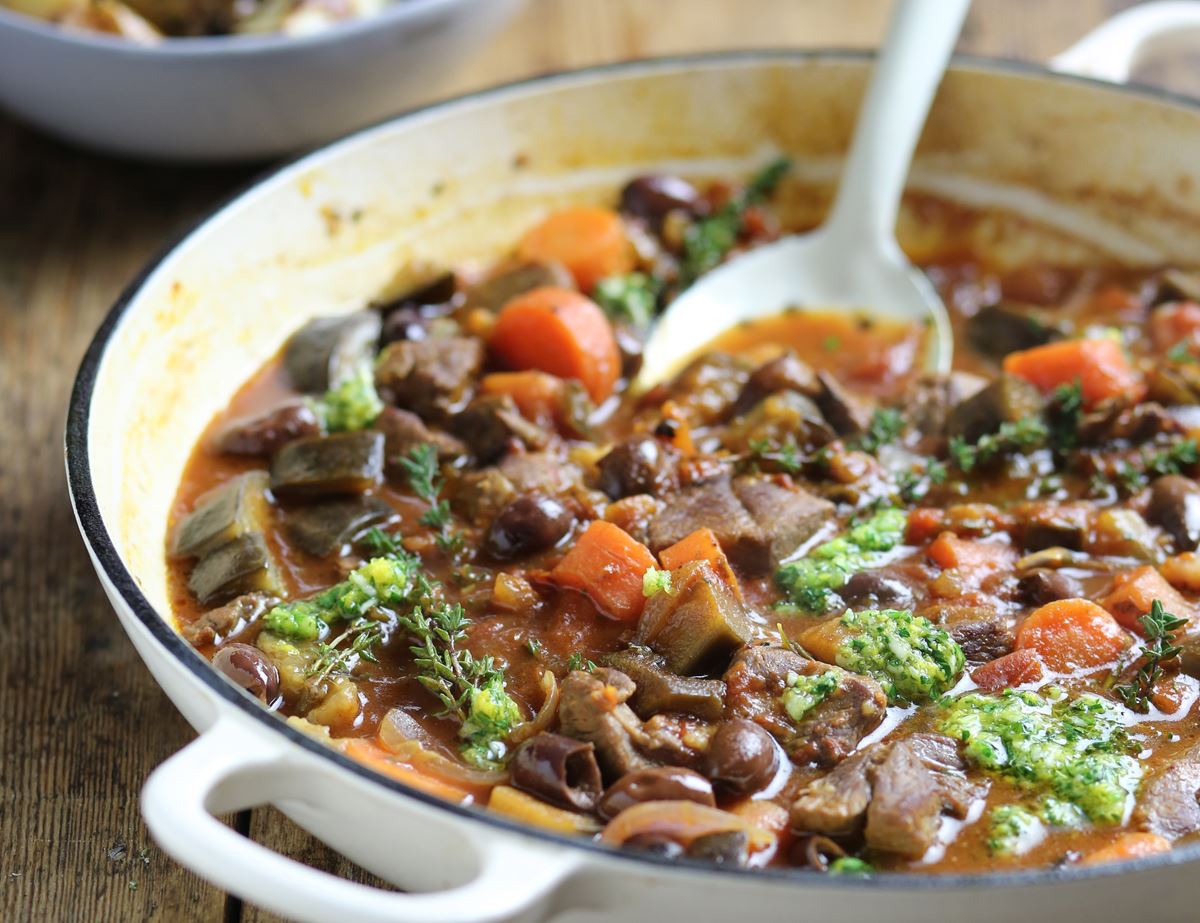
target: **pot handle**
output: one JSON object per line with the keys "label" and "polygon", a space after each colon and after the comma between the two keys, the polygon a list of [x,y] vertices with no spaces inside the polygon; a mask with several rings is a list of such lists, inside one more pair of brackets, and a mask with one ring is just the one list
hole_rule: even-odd
{"label": "pot handle", "polygon": [[1200,40],[1200,3],[1193,0],[1162,0],[1133,7],[1109,19],[1066,50],[1050,60],[1049,68],[1061,72],[1122,83],[1128,81],[1135,67],[1147,57],[1180,49],[1194,49]]}
{"label": "pot handle", "polygon": [[[479,870],[471,881],[444,891],[412,894],[388,891],[349,881],[291,860],[236,832],[213,816],[277,800],[312,801],[328,779],[288,755],[288,749],[251,732],[234,719],[225,716],[196,740],[156,768],[142,790],[141,809],[152,836],[168,854],[215,885],[292,919],[315,922],[349,918],[361,923],[488,923],[515,918],[539,920],[550,895],[579,862],[568,850],[536,850],[507,839],[502,848],[490,848],[495,840],[472,833],[461,838]],[[398,826],[402,829],[405,809],[418,806],[412,799],[395,798]]]}

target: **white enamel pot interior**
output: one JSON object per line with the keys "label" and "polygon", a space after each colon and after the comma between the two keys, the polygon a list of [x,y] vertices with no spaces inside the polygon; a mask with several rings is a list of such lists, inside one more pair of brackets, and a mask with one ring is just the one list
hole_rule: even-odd
{"label": "white enamel pot interior", "polygon": [[[818,212],[848,137],[870,58],[851,54],[759,53],[634,63],[532,81],[425,109],[351,137],[282,168],[212,215],[137,279],[105,321],[82,364],[69,415],[66,450],[70,487],[84,539],[119,618],[153,675],[202,737],[153,773],[142,798],[152,835],[181,863],[248,900],[301,920],[472,921],[606,918],[724,920],[752,911],[757,919],[1023,920],[1194,919],[1195,845],[1119,867],[965,877],[877,876],[865,881],[811,875],[700,869],[625,855],[513,825],[486,812],[449,806],[354,764],[294,730],[217,676],[171,628],[163,551],[169,509],[189,451],[207,422],[298,325],[315,314],[351,311],[398,283],[405,267],[489,259],[505,251],[524,227],[556,203],[609,198],[622,180],[654,166],[696,175],[745,170],[780,149],[793,155],[801,182],[784,196],[792,212]],[[994,62],[959,61],[946,78],[919,152],[910,185],[977,204],[1005,205],[1030,219],[995,221],[987,233],[1013,260],[1036,253],[1066,260],[1116,255],[1133,263],[1188,261],[1200,250],[1200,108],[1186,100]],[[235,834],[210,815],[270,802],[354,861],[414,894],[377,891],[308,869]],[[901,240],[919,250],[920,236],[902,216]]]}

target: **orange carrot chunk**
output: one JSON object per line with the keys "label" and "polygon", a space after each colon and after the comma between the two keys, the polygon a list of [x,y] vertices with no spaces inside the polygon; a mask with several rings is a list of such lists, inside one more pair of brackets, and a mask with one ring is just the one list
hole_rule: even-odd
{"label": "orange carrot chunk", "polygon": [[594,401],[601,402],[610,395],[620,373],[620,354],[611,325],[601,309],[588,298],[572,290],[553,287],[539,287],[510,300],[500,312],[489,341],[489,349],[503,365],[512,370],[539,370],[558,377],[580,380]]}
{"label": "orange carrot chunk", "polygon": [[943,531],[930,546],[926,554],[942,569],[957,569],[962,571],[975,573],[996,570],[1011,564],[1015,556],[1012,549],[1009,545],[991,541],[983,541],[961,538],[951,531]]}
{"label": "orange carrot chunk", "polygon": [[659,559],[664,569],[674,570],[692,561],[706,561],[712,564],[717,573],[740,595],[740,589],[737,579],[715,534],[710,528],[705,527],[697,530],[660,552]]}
{"label": "orange carrot chunk", "polygon": [[1109,338],[1066,340],[1009,354],[1003,361],[1004,371],[1029,381],[1047,394],[1058,386],[1080,382],[1084,404],[1089,407],[1109,398],[1121,396],[1137,401],[1143,397],[1146,389],[1140,377],[1130,365],[1120,344]]}
{"label": "orange carrot chunk", "polygon": [[978,687],[986,691],[1000,691],[1004,689],[1039,681],[1043,675],[1043,668],[1039,655],[1033,649],[1024,649],[1011,652],[976,668],[970,675]]}
{"label": "orange carrot chunk", "polygon": [[520,412],[526,419],[544,426],[554,426],[562,414],[565,387],[562,378],[540,371],[530,371],[492,373],[483,377],[480,383],[480,393],[489,396],[510,395]]}
{"label": "orange carrot chunk", "polygon": [[596,283],[607,276],[628,273],[633,267],[633,252],[619,214],[611,209],[592,206],[574,206],[552,213],[528,231],[520,242],[518,251],[521,258],[533,261],[559,262],[569,270],[582,291],[590,291]]}
{"label": "orange carrot chunk", "polygon": [[551,579],[559,585],[580,591],[587,595],[602,613],[620,621],[635,621],[641,614],[644,606],[643,577],[648,569],[656,567],[655,558],[648,549],[614,524],[600,520],[591,523],[572,548],[550,573]]}
{"label": "orange carrot chunk", "polygon": [[1166,611],[1182,618],[1190,619],[1193,614],[1193,607],[1182,595],[1169,584],[1153,566],[1146,565],[1116,576],[1108,594],[1098,601],[1124,628],[1144,634],[1144,628],[1140,622],[1140,618],[1150,612],[1154,600],[1159,600]]}
{"label": "orange carrot chunk", "polygon": [[1031,649],[1037,653],[1046,667],[1055,672],[1068,672],[1076,669],[1096,667],[1114,661],[1130,642],[1129,637],[1111,615],[1100,606],[1086,599],[1072,598],[1052,602],[1037,609],[1018,627],[1016,649]]}
{"label": "orange carrot chunk", "polygon": [[1093,865],[1119,861],[1126,861],[1167,852],[1172,848],[1170,842],[1163,837],[1156,834],[1144,832],[1129,832],[1121,835],[1110,844],[1091,853],[1084,858],[1081,864]]}

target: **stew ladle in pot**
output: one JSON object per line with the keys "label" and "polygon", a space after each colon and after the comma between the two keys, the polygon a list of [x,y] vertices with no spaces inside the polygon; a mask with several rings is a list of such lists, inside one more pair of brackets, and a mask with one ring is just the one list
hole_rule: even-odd
{"label": "stew ladle in pot", "polygon": [[824,224],[812,232],[788,237],[750,251],[718,267],[681,294],[661,316],[647,341],[635,388],[645,390],[677,371],[679,364],[720,333],[739,323],[796,307],[865,311],[884,318],[928,324],[925,364],[932,371],[948,372],[952,357],[952,336],[946,308],[924,275],[910,264],[895,240],[895,221],[913,153],[971,0],[898,0],[870,79],[835,201]]}

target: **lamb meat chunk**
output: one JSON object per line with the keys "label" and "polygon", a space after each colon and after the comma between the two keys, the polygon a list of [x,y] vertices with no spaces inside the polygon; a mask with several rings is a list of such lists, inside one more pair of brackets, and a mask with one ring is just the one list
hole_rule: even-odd
{"label": "lamb meat chunk", "polygon": [[521,263],[502,270],[486,278],[469,288],[465,298],[469,305],[480,307],[496,312],[500,311],[508,301],[535,288],[550,286],[561,288],[575,288],[574,282],[570,273],[558,262],[534,262]]}
{"label": "lamb meat chunk", "polygon": [[560,734],[593,744],[598,762],[605,778],[610,783],[628,773],[657,765],[635,747],[635,736],[642,737],[642,722],[626,703],[636,690],[634,682],[621,671],[601,667],[589,672],[579,670],[571,672],[563,682],[560,695],[559,716]]}
{"label": "lamb meat chunk", "polygon": [[814,396],[820,388],[816,375],[810,366],[793,353],[789,352],[762,365],[752,373],[730,410],[731,417],[738,417],[748,412],[768,396],[783,391],[795,391],[807,396]]}
{"label": "lamb meat chunk", "polygon": [[938,735],[919,733],[895,741],[876,743],[846,760],[827,775],[812,782],[801,790],[791,808],[791,821],[795,830],[835,836],[863,835],[869,848],[918,860],[937,842],[943,814],[964,820],[973,804],[987,795],[988,783],[966,778],[966,766],[954,740]]}
{"label": "lamb meat chunk", "polygon": [[946,434],[952,408],[974,396],[986,386],[986,379],[969,373],[955,371],[948,374],[924,376],[917,381],[911,394],[906,398],[904,408],[912,428],[928,436],[942,436]]}
{"label": "lamb meat chunk", "polygon": [[996,612],[994,608],[948,604],[943,604],[922,610],[921,615],[945,629],[961,648],[968,662],[981,663],[993,660],[1012,651],[1015,643],[1015,632],[1014,619],[1010,616]]}
{"label": "lamb meat chunk", "polygon": [[975,349],[984,355],[1000,359],[1010,353],[1041,346],[1064,337],[1064,332],[1046,312],[1013,302],[1001,301],[995,304],[984,307],[968,320],[966,327],[968,337]]}
{"label": "lamb meat chunk", "polygon": [[840,436],[853,436],[862,434],[869,428],[872,412],[863,401],[853,395],[829,373],[822,371],[817,373],[818,388],[814,399],[823,416]]}
{"label": "lamb meat chunk", "polygon": [[538,491],[551,494],[562,494],[582,482],[582,472],[578,466],[564,460],[551,452],[532,452],[512,453],[504,457],[498,464],[498,469],[512,484],[519,493]]}
{"label": "lamb meat chunk", "polygon": [[333,554],[368,528],[385,522],[396,515],[392,507],[381,498],[370,496],[358,498],[339,499],[297,507],[285,513],[284,527],[290,540],[308,554],[323,557]]}
{"label": "lamb meat chunk", "polygon": [[749,377],[748,364],[740,358],[723,353],[707,353],[690,362],[667,387],[669,396],[692,426],[710,425],[723,418],[737,398]]}
{"label": "lamb meat chunk", "polygon": [[225,453],[254,456],[271,454],[289,442],[296,439],[320,435],[322,426],[311,404],[305,400],[287,400],[263,411],[232,420],[221,427],[212,437],[211,444],[214,450]]}
{"label": "lamb meat chunk", "polygon": [[521,415],[511,397],[505,395],[475,399],[454,417],[451,424],[453,432],[467,444],[479,464],[489,464],[497,460],[513,445],[521,444],[531,449],[541,449],[550,443],[550,434]]}
{"label": "lamb meat chunk", "polygon": [[180,634],[194,646],[201,647],[212,645],[229,637],[256,620],[280,602],[279,597],[261,593],[249,593],[240,596],[217,608],[208,610],[190,622],[182,623],[179,627]]}
{"label": "lamb meat chunk", "polygon": [[406,474],[398,462],[420,445],[427,444],[434,446],[440,461],[453,460],[466,454],[466,445],[456,438],[438,429],[428,427],[420,417],[409,411],[394,407],[386,407],[375,421],[374,428],[384,434],[385,441],[384,446],[385,466],[389,476],[403,479]]}
{"label": "lamb meat chunk", "polygon": [[1009,374],[1001,374],[997,379],[970,397],[961,401],[952,408],[948,416],[946,430],[948,435],[962,437],[970,442],[975,442],[983,435],[994,432],[1005,422],[1014,422],[1041,412],[1044,402],[1037,388],[1025,380]]}
{"label": "lamb meat chunk", "polygon": [[921,733],[902,738],[891,744],[886,756],[871,772],[872,794],[866,815],[865,837],[868,847],[918,860],[936,842],[944,814],[960,820],[965,819],[973,803],[986,795],[988,786],[986,782],[968,780],[964,774],[967,767],[954,740],[943,736]]}
{"label": "lamb meat chunk", "polygon": [[455,412],[465,398],[470,384],[481,368],[483,360],[483,344],[475,337],[436,337],[418,341],[405,340],[392,343],[385,348],[376,365],[376,386],[388,402],[413,412],[427,420],[440,420]]}
{"label": "lamb meat chunk", "polygon": [[751,635],[751,625],[743,602],[724,577],[708,561],[693,561],[674,571],[672,592],[656,593],[647,600],[638,625],[636,643],[646,646],[662,656],[668,669],[682,675],[699,675],[724,669],[731,654],[748,641]]}
{"label": "lamb meat chunk", "polygon": [[272,456],[270,471],[270,488],[279,496],[316,496],[346,494],[360,494],[376,486],[382,481],[384,453],[384,435],[375,431],[358,431],[292,441]]}
{"label": "lamb meat chunk", "polygon": [[[794,762],[800,765],[814,764],[832,766],[849,757],[862,739],[880,725],[886,713],[887,699],[881,687],[874,680],[804,657],[788,648],[772,646],[753,646],[739,653],[724,676],[727,689],[726,717],[751,719],[774,735]],[[815,676],[832,672],[838,677],[838,687],[797,721],[786,710],[781,699],[788,685],[788,675]]]}
{"label": "lamb meat chunk", "polygon": [[354,372],[355,368],[373,355],[381,330],[381,317],[376,311],[366,310],[343,316],[313,318],[290,337],[284,347],[283,360],[284,367],[297,390],[307,393],[320,394],[337,385]]}
{"label": "lamb meat chunk", "polygon": [[1134,809],[1131,820],[1133,826],[1160,835],[1170,840],[1200,831],[1200,744],[1195,744],[1143,783],[1140,796]]}
{"label": "lamb meat chunk", "polygon": [[707,527],[712,529],[729,560],[747,574],[758,575],[766,572],[771,567],[771,542],[734,492],[729,479],[723,477],[685,488],[672,496],[651,524],[649,537],[651,548],[656,554],[700,528]]}
{"label": "lamb meat chunk", "polygon": [[455,512],[469,522],[480,523],[491,520],[519,494],[512,483],[494,466],[476,471],[459,473],[451,483],[450,497],[452,506]]}
{"label": "lamb meat chunk", "polygon": [[1035,502],[1023,505],[1014,510],[1021,528],[1022,545],[1026,550],[1035,551],[1053,547],[1060,547],[1077,551],[1081,549],[1087,536],[1094,512],[1093,508],[1085,503],[1069,503],[1059,504]]}
{"label": "lamb meat chunk", "polygon": [[834,521],[834,505],[828,501],[791,485],[786,486],[775,479],[745,476],[733,481],[733,491],[769,541],[770,567],[774,568],[818,532]]}
{"label": "lamb meat chunk", "polygon": [[1194,551],[1200,544],[1200,490],[1195,481],[1180,475],[1167,475],[1156,479],[1151,487],[1147,518],[1152,524],[1160,526],[1173,538],[1176,550],[1180,552]]}

